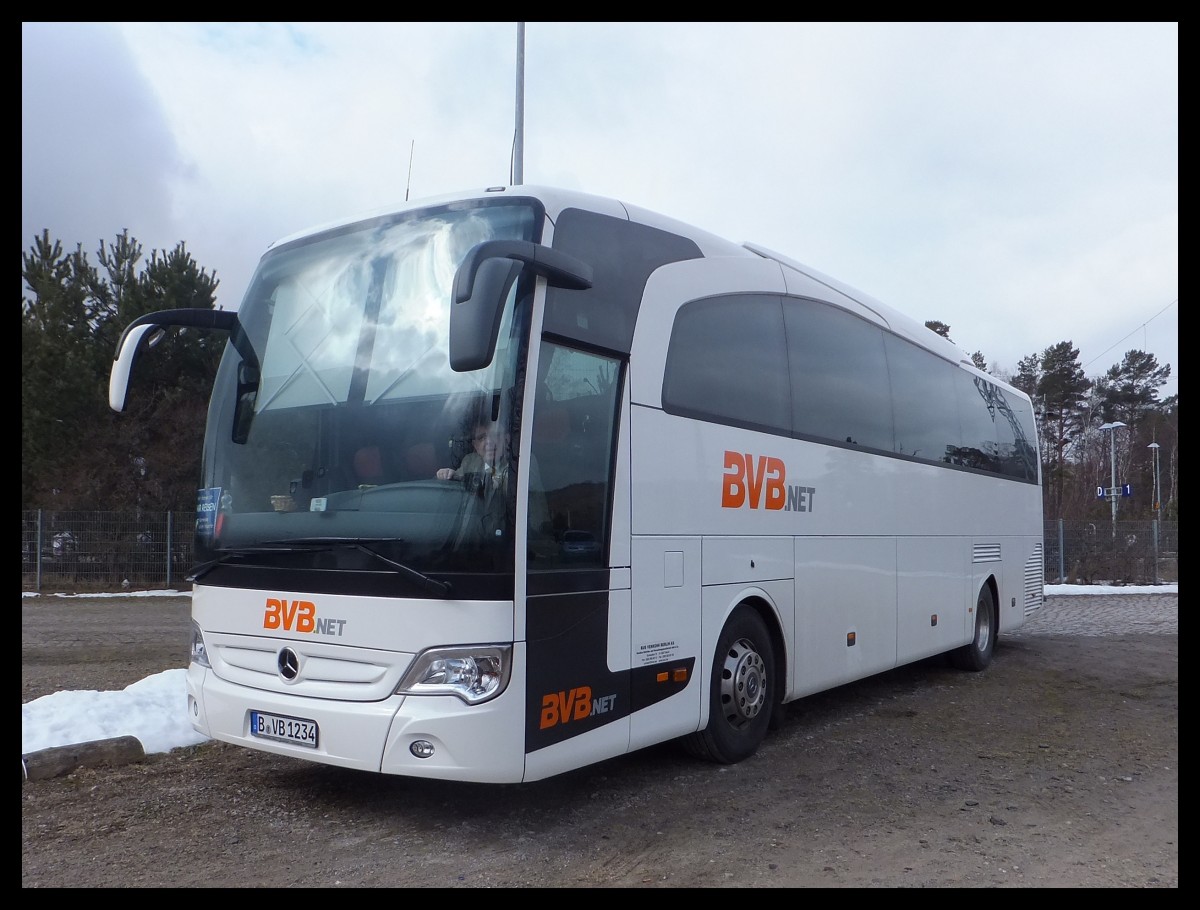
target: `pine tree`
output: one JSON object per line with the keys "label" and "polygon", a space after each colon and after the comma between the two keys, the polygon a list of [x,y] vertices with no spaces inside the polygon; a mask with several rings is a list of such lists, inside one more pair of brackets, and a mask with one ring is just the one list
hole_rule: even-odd
{"label": "pine tree", "polygon": [[94,345],[93,334],[98,315],[91,292],[96,276],[81,249],[65,255],[61,244],[44,232],[23,256],[22,276],[33,297],[22,297],[22,504],[24,509],[43,503],[70,486],[69,475],[79,447],[79,431],[93,419],[103,401],[96,383],[97,368],[104,360]]}
{"label": "pine tree", "polygon": [[45,230],[23,257],[22,276],[31,295],[22,297],[22,508],[179,510],[194,508],[206,407],[223,338],[204,337],[204,333],[177,333],[138,362],[129,414],[116,415],[107,403],[108,375],[119,334],[135,317],[158,309],[213,306],[217,280],[196,266],[182,242],[167,255],[152,251],[149,263],[139,272],[143,247],[124,230],[110,246],[101,241],[97,256],[102,272],[91,266],[81,247],[68,256]]}
{"label": "pine tree", "polygon": [[1137,424],[1144,415],[1158,404],[1158,391],[1170,378],[1171,366],[1160,366],[1154,355],[1138,350],[1129,350],[1121,362],[1109,368],[1096,384],[1101,398],[1101,415],[1105,421],[1119,420],[1131,426]]}
{"label": "pine tree", "polygon": [[1045,445],[1044,497],[1049,517],[1064,517],[1065,490],[1074,477],[1071,467],[1070,455],[1074,446],[1081,442],[1087,422],[1086,397],[1093,384],[1085,375],[1079,361],[1079,352],[1070,341],[1062,341],[1045,349],[1037,360],[1040,367],[1036,388],[1036,396],[1043,408],[1042,428]]}

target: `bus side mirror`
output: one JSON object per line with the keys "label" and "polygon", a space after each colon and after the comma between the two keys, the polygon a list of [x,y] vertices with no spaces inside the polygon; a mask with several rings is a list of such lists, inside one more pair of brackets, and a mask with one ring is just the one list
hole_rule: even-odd
{"label": "bus side mirror", "polygon": [[492,362],[504,303],[524,264],[546,278],[552,286],[581,290],[592,287],[592,267],[573,256],[527,241],[494,240],[479,243],[469,251],[459,266],[455,276],[450,318],[449,356],[451,368],[457,372],[481,369]]}
{"label": "bus side mirror", "polygon": [[512,285],[522,270],[521,263],[506,258],[491,258],[483,261],[475,267],[472,277],[472,290],[466,298],[452,302],[450,315],[449,358],[451,368],[458,373],[484,368],[491,363],[495,350],[504,303]]}
{"label": "bus side mirror", "polygon": [[257,365],[257,358],[240,328],[236,312],[195,308],[156,311],[139,317],[126,327],[119,341],[110,374],[109,389],[109,408],[119,413],[126,408],[130,377],[137,358],[143,351],[159,342],[165,334],[164,329],[171,326],[208,328],[233,332],[235,344],[243,357]]}
{"label": "bus side mirror", "polygon": [[112,410],[119,413],[124,411],[127,403],[129,383],[134,363],[141,352],[151,346],[161,329],[154,324],[128,327],[119,342],[117,353],[110,372],[109,389],[109,403]]}

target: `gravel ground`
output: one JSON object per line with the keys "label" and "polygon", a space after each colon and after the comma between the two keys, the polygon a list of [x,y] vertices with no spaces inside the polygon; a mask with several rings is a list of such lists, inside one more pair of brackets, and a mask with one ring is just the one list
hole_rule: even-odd
{"label": "gravel ground", "polygon": [[[1016,634],[999,638],[994,664],[983,674],[961,673],[933,659],[797,701],[754,757],[734,767],[700,764],[669,743],[534,784],[495,786],[407,780],[326,767],[209,742],[115,767],[86,768],[22,786],[22,887],[1178,887],[1178,595],[1051,596],[1039,615]],[[22,701],[64,689],[119,689],[149,675],[185,665],[188,598],[80,599],[42,597],[22,602]]]}

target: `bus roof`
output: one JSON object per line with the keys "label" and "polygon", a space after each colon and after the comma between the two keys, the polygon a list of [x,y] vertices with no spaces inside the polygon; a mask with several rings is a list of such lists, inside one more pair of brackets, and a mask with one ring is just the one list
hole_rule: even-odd
{"label": "bus roof", "polygon": [[1008,388],[1013,388],[1002,380],[978,370],[967,353],[955,343],[933,331],[912,317],[841,281],[787,256],[750,242],[738,243],[669,216],[615,199],[579,191],[541,185],[515,185],[486,187],[433,196],[381,207],[302,230],[277,240],[268,246],[268,250],[328,230],[372,219],[419,209],[502,195],[535,198],[541,203],[552,221],[565,209],[577,208],[625,219],[675,233],[693,240],[706,257],[738,257],[755,256],[769,259],[854,301],[877,317],[880,323],[892,331],[947,360]]}

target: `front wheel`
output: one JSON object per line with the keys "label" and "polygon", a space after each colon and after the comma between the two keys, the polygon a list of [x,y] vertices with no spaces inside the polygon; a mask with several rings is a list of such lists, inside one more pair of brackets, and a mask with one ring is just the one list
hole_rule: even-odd
{"label": "front wheel", "polygon": [[990,587],[986,583],[979,593],[975,614],[974,635],[970,643],[952,652],[950,656],[954,666],[961,670],[982,671],[990,664],[993,654],[996,635],[996,610]]}
{"label": "front wheel", "polygon": [[708,724],[704,729],[683,738],[683,746],[695,757],[724,764],[736,763],[752,755],[765,737],[774,707],[775,691],[775,658],[768,629],[759,614],[745,605],[733,612],[722,631],[716,650],[710,681]]}

